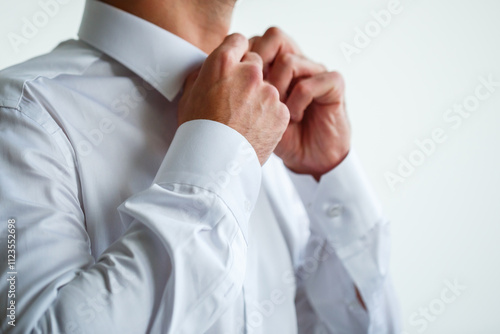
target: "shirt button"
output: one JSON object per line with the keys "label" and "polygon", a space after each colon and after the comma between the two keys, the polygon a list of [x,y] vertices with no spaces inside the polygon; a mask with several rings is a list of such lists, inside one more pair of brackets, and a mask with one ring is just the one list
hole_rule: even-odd
{"label": "shirt button", "polygon": [[328,217],[333,218],[339,217],[342,213],[343,208],[341,205],[337,204],[333,204],[327,208],[326,213]]}

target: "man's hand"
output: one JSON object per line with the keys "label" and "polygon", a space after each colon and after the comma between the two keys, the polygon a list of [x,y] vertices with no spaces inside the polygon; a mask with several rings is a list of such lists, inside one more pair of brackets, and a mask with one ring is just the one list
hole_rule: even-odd
{"label": "man's hand", "polygon": [[185,122],[196,119],[208,119],[226,124],[240,133],[248,140],[255,150],[261,164],[265,162],[276,147],[288,125],[290,114],[284,103],[280,102],[278,90],[274,86],[263,81],[263,62],[260,56],[253,52],[248,52],[249,44],[246,38],[238,34],[234,34],[227,37],[224,41],[206,60],[199,71],[190,75],[186,81],[183,95],[180,101],[178,115],[179,125]]}
{"label": "man's hand", "polygon": [[250,40],[250,50],[260,55],[264,63],[264,78],[278,89],[281,101],[286,103],[290,112],[291,120],[280,142],[276,148],[275,153],[282,158],[286,166],[295,172],[305,174],[312,174],[318,181],[322,175],[336,167],[347,155],[350,148],[350,127],[345,110],[344,93],[344,82],[342,76],[336,72],[328,72],[324,67],[305,58],[292,40],[277,28],[271,28],[261,37],[255,37]]}

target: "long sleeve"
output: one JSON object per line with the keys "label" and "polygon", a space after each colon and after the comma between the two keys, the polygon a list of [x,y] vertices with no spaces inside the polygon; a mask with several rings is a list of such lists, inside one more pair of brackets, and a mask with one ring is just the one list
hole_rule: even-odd
{"label": "long sleeve", "polygon": [[[378,333],[382,334],[399,333],[399,318],[397,304],[388,270],[390,251],[389,223],[384,217],[381,209],[366,179],[355,154],[351,152],[345,160],[336,168],[323,176],[318,184],[311,176],[298,175],[290,172],[291,177],[305,206],[310,223],[309,234],[302,260],[297,270],[297,278],[298,284],[296,302],[300,332],[306,333]],[[357,298],[355,287],[359,290],[367,310],[362,307]]]}
{"label": "long sleeve", "polygon": [[[124,234],[95,260],[90,251],[90,242],[85,223],[85,211],[93,208],[82,208],[77,164],[69,141],[48,115],[36,111],[0,108],[0,223],[1,275],[0,288],[2,315],[2,332],[9,333],[160,333],[203,333],[235,301],[243,283],[245,272],[247,222],[259,192],[261,169],[254,151],[245,139],[235,131],[221,124],[209,121],[194,121],[183,124],[178,130],[152,185],[148,189],[129,198],[118,209],[128,223]],[[7,293],[13,286],[5,278],[8,272],[14,272],[15,280],[15,303],[15,327],[7,323]],[[7,266],[7,229],[9,220],[15,220],[15,263],[13,267]]]}

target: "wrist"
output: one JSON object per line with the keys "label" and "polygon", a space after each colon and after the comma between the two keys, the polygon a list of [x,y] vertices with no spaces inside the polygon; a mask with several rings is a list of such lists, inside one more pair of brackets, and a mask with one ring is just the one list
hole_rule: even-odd
{"label": "wrist", "polygon": [[320,182],[321,177],[326,174],[334,170],[338,166],[345,160],[349,153],[350,149],[349,148],[343,153],[338,155],[333,159],[328,162],[318,163],[313,162],[309,164],[303,163],[299,165],[295,164],[289,164],[285,162],[286,167],[296,174],[307,174],[311,176],[318,182]]}

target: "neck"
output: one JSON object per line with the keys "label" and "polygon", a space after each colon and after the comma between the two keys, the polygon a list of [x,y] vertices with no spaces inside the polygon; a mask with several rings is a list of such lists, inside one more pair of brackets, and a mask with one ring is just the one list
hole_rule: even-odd
{"label": "neck", "polygon": [[194,45],[209,55],[223,40],[228,33],[231,21],[231,17],[234,6],[235,0],[100,0],[148,21],[180,37]]}

